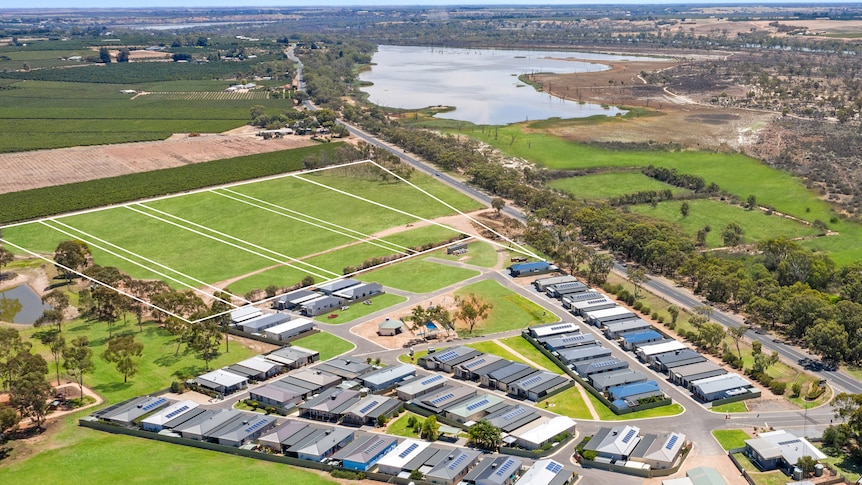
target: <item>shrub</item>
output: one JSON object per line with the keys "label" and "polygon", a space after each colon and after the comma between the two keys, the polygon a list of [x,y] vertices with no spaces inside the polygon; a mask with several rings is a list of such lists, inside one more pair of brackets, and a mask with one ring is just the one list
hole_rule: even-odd
{"label": "shrub", "polygon": [[665,323],[665,324],[668,329],[673,330],[676,328],[676,324],[674,322],[670,321],[669,321]]}
{"label": "shrub", "polygon": [[408,418],[407,422],[407,426],[411,428],[415,428],[418,422],[418,418],[414,415],[410,415]]}
{"label": "shrub", "polygon": [[815,400],[822,396],[826,391],[826,389],[827,388],[818,386],[813,389],[807,394],[806,399],[811,400]]}
{"label": "shrub", "polygon": [[636,301],[634,294],[632,294],[630,293],[625,300],[627,304],[631,305],[635,305],[634,304]]}
{"label": "shrub", "polygon": [[650,315],[651,313],[651,309],[650,307],[646,305],[642,305],[641,309],[639,310],[645,315]]}
{"label": "shrub", "polygon": [[248,404],[250,406],[255,409],[256,409],[261,406],[260,405],[257,401],[252,400],[246,404]]}
{"label": "shrub", "polygon": [[786,389],[786,383],[784,382],[777,381],[773,381],[770,386],[770,390],[775,394],[778,395],[782,395],[785,393]]}
{"label": "shrub", "polygon": [[366,476],[364,472],[355,472],[346,470],[336,469],[331,471],[331,476],[335,478],[351,480],[363,480]]}
{"label": "shrub", "polygon": [[643,306],[642,302],[638,301],[635,301],[632,305],[633,309],[636,310],[641,310],[641,309]]}
{"label": "shrub", "polygon": [[792,386],[792,397],[798,397],[801,395],[802,387],[801,383],[797,382],[795,382]]}
{"label": "shrub", "polygon": [[266,406],[266,413],[269,414],[275,414],[276,412],[276,408],[272,406],[268,406],[267,408]]}
{"label": "shrub", "polygon": [[659,313],[657,311],[653,311],[650,316],[653,320],[658,321],[659,317]]}
{"label": "shrub", "polygon": [[653,314],[656,315],[655,319],[658,323],[663,324],[665,323],[665,316],[656,312]]}
{"label": "shrub", "polygon": [[617,298],[621,301],[627,301],[627,300],[630,295],[630,294],[627,290],[623,290],[617,293]]}
{"label": "shrub", "polygon": [[583,459],[591,461],[595,460],[595,459],[597,455],[596,451],[592,450],[586,450],[582,453]]}
{"label": "shrub", "polygon": [[186,388],[185,383],[178,381],[173,381],[171,384],[170,388],[171,392],[177,394],[181,394],[186,391]]}
{"label": "shrub", "polygon": [[616,294],[616,291],[613,291],[617,288],[615,286],[611,284],[606,282],[601,287],[604,292],[611,294]]}

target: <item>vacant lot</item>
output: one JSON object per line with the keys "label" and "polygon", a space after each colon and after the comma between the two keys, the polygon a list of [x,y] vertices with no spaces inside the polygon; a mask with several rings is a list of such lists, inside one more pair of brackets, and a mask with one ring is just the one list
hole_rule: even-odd
{"label": "vacant lot", "polygon": [[636,171],[611,171],[602,173],[554,180],[549,185],[560,190],[570,193],[580,199],[607,199],[613,197],[645,191],[655,191],[670,190],[675,196],[690,193],[690,191],[661,182]]}
{"label": "vacant lot", "polygon": [[[534,303],[504,287],[491,279],[460,288],[455,295],[465,296],[473,293],[483,301],[490,303],[492,307],[487,318],[475,326],[473,334],[480,335],[525,328],[529,326],[557,321],[555,316]],[[458,332],[462,335],[468,335],[467,329],[459,325]]]}

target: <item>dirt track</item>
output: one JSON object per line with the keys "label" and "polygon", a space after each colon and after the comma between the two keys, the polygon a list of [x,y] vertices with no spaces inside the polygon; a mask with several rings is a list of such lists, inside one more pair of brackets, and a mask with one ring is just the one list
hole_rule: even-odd
{"label": "dirt track", "polygon": [[227,133],[190,137],[186,135],[175,135],[167,140],[159,141],[35,151],[31,152],[0,154],[0,173],[5,174],[0,180],[0,193],[5,193],[148,171],[220,159],[295,148],[315,144],[307,136],[292,136],[268,140],[255,136],[256,129],[248,126]]}

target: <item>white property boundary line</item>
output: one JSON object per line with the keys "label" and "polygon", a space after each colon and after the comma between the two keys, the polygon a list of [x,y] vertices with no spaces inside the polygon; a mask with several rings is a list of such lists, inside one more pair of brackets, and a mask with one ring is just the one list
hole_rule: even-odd
{"label": "white property boundary line", "polygon": [[[294,173],[282,174],[228,184],[216,188],[210,187],[137,201],[74,212],[52,217],[0,226],[1,229],[38,223],[77,239],[74,235],[49,224],[59,224],[115,247],[134,256],[211,288],[217,288],[167,266],[144,257],[61,222],[57,219],[118,208],[125,208],[160,221],[200,235],[300,271],[310,272],[306,269],[297,268],[290,263],[274,258],[143,211],[133,206],[140,206],[223,236],[317,269],[336,276],[319,284],[323,284],[353,276],[359,273],[383,267],[469,240],[475,239],[533,257],[539,257],[532,252],[460,210],[371,160],[357,161]],[[291,177],[386,209],[464,235],[469,238],[419,252],[414,251],[410,254],[367,240],[374,239],[396,247],[402,246],[320,219],[301,214],[310,219],[359,234],[365,237],[350,236],[339,231],[306,221],[300,221],[353,239],[357,242],[371,244],[404,255],[404,257],[345,275],[341,275],[215,230],[145,205],[147,203],[195,194],[208,193],[219,195],[297,220],[298,218],[256,205],[215,191],[224,190],[254,200],[259,200],[228,188]],[[302,177],[306,174],[364,164],[369,163],[390,174],[399,180],[508,242],[510,246],[476,235],[467,233],[447,225]],[[190,323],[211,319],[232,312],[229,310],[192,321],[112,286],[101,282],[80,272],[59,264],[51,259],[0,237],[1,242],[106,287],[164,313]],[[198,292],[208,293],[100,246],[93,245],[99,249],[168,279],[175,281]],[[265,201],[259,201],[286,211],[296,212]],[[281,295],[259,301],[254,304],[268,303]],[[231,295],[243,301],[249,302],[238,295]],[[236,308],[231,302],[225,302]]]}

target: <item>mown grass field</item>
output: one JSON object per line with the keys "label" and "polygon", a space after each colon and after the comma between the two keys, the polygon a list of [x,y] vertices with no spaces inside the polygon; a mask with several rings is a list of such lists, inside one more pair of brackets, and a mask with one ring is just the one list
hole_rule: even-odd
{"label": "mown grass field", "polygon": [[[823,232],[818,229],[784,217],[769,215],[759,210],[749,211],[741,207],[716,200],[704,199],[684,201],[667,201],[659,203],[654,208],[647,204],[635,205],[630,208],[632,212],[646,215],[676,224],[683,228],[686,233],[695,236],[697,231],[708,225],[711,229],[706,238],[707,247],[714,248],[724,246],[721,236],[722,229],[732,221],[738,224],[744,229],[743,243],[755,243],[761,240],[778,237],[789,239],[815,235]],[[690,209],[688,216],[682,217],[680,210],[682,203],[687,203]]]}
{"label": "mown grass field", "polygon": [[[452,210],[420,193],[410,185],[326,172],[303,175],[304,180],[286,177],[156,200],[59,218],[47,224],[31,223],[4,228],[4,239],[30,250],[49,255],[61,240],[76,238],[88,243],[97,263],[106,266],[117,266],[136,278],[160,278],[179,288],[220,282],[248,274],[248,280],[239,280],[232,290],[244,294],[243,289],[264,288],[270,285],[289,286],[309,274],[319,282],[341,276],[345,267],[358,265],[372,257],[382,256],[454,237],[456,232],[436,226],[414,228],[377,239],[372,238],[373,234],[388,228],[416,222],[416,218],[394,211],[392,207],[423,218],[431,218],[452,214]],[[461,210],[472,210],[479,204],[443,186],[427,176],[416,176],[413,182],[435,192]],[[430,266],[416,269],[429,272],[431,279],[456,273],[458,281],[476,272],[419,261]],[[360,197],[376,198],[377,205],[334,191],[338,186]],[[258,274],[250,273],[278,266]]]}
{"label": "mown grass field", "polygon": [[489,268],[495,267],[498,260],[497,246],[481,241],[470,241],[468,244],[468,252],[461,255],[449,255],[443,250],[433,254],[434,257],[451,261],[461,261],[466,264]]}
{"label": "mown grass field", "polygon": [[338,316],[334,318],[328,318],[328,316],[320,316],[319,321],[326,324],[338,324],[347,323],[372,313],[401,303],[408,300],[404,297],[392,294],[384,293],[384,294],[373,297],[368,305],[360,303],[350,305],[346,311],[337,310],[331,313]]}
{"label": "mown grass field", "polygon": [[[522,329],[530,326],[557,321],[556,315],[548,312],[538,305],[515,293],[492,280],[486,280],[463,287],[456,292],[457,295],[465,296],[473,293],[482,300],[489,303],[493,306],[485,320],[478,323],[474,329],[474,335],[483,335],[517,329]],[[468,335],[467,329],[460,323],[457,331],[461,335]]]}
{"label": "mown grass field", "polygon": [[[178,99],[159,96],[140,96],[131,100],[133,95],[120,93],[125,89],[144,89],[135,85],[33,81],[11,82],[5,90],[0,90],[0,131],[7,135],[0,139],[0,152],[5,152],[164,139],[174,133],[201,132],[221,132],[244,125],[249,121],[249,109],[258,103],[274,113],[292,107],[292,100],[254,99],[221,99],[216,101],[190,97]],[[176,90],[221,93],[230,82],[187,81],[182,83],[152,83],[149,87],[164,91]],[[52,58],[37,62],[54,63]]]}
{"label": "mown grass field", "polygon": [[293,341],[292,345],[308,348],[320,352],[320,360],[324,361],[342,354],[355,348],[354,344],[324,331],[322,331],[310,336]]}
{"label": "mown grass field", "polygon": [[652,190],[659,191],[669,189],[675,196],[690,193],[690,191],[664,183],[643,174],[638,171],[618,171],[614,170],[600,173],[554,180],[548,184],[552,187],[572,194],[580,199],[608,199],[612,197]]}
{"label": "mown grass field", "polygon": [[716,430],[712,431],[712,434],[722,447],[726,450],[742,447],[744,446],[744,441],[751,438],[749,434],[743,430],[739,429],[729,429],[727,430]]}
{"label": "mown grass field", "polygon": [[425,259],[411,258],[411,259],[391,265],[360,275],[359,278],[364,281],[377,282],[386,286],[416,293],[429,293],[479,275],[480,273],[474,270],[455,267],[429,261]]}
{"label": "mown grass field", "polygon": [[541,367],[553,373],[562,374],[561,369],[548,358],[538,350],[529,342],[520,336],[501,339],[501,342]]}
{"label": "mown grass field", "polygon": [[545,402],[549,405],[547,409],[557,414],[575,419],[584,420],[590,420],[594,419],[581,394],[577,388],[573,387],[541,401],[540,407],[543,407]]}

